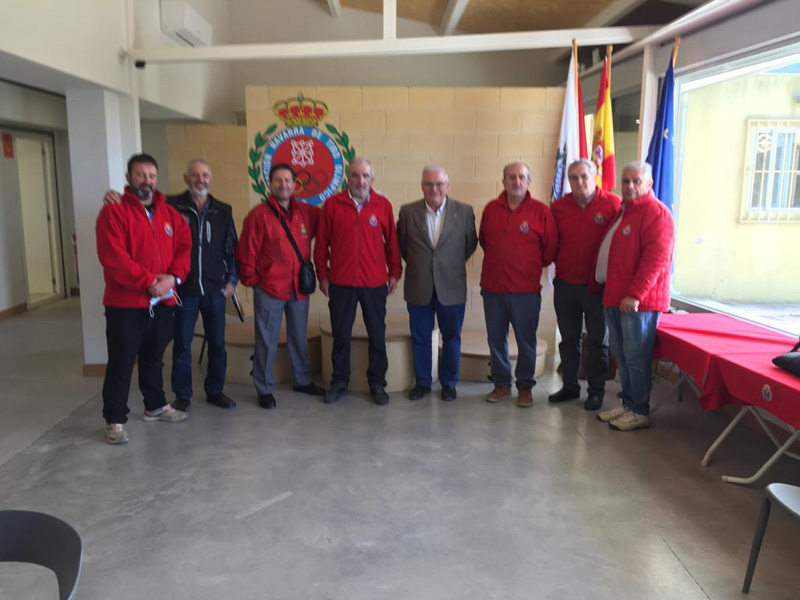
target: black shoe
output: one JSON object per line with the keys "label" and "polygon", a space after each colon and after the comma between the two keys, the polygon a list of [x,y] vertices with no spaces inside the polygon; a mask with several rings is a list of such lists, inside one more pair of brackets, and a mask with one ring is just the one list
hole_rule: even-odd
{"label": "black shoe", "polygon": [[454,401],[457,397],[457,392],[454,386],[443,385],[442,388],[441,397],[443,401]]}
{"label": "black shoe", "polygon": [[562,387],[559,391],[553,394],[549,395],[548,400],[549,403],[560,403],[580,398],[580,391],[574,391],[568,388]]}
{"label": "black shoe", "polygon": [[236,402],[232,399],[228,397],[223,393],[207,397],[207,403],[212,404],[221,408],[228,409],[236,407]]}
{"label": "black shoe", "polygon": [[336,402],[343,396],[347,394],[347,383],[332,383],[329,389],[324,395],[324,403],[328,404],[332,404]]}
{"label": "black shoe", "polygon": [[312,383],[302,386],[293,386],[293,391],[309,395],[316,396],[324,396],[326,392],[324,388],[318,386],[312,382]]}
{"label": "black shoe", "polygon": [[370,395],[375,403],[376,405],[383,406],[388,404],[390,399],[389,395],[385,391],[384,386],[377,384],[370,384]]}
{"label": "black shoe", "polygon": [[276,401],[273,394],[268,394],[264,395],[258,395],[258,403],[261,408],[268,409],[272,409],[276,407]]}
{"label": "black shoe", "polygon": [[183,398],[176,396],[171,406],[176,410],[184,412],[187,412],[187,410],[191,404],[191,400],[189,399]]}
{"label": "black shoe", "polygon": [[603,404],[603,395],[596,393],[590,393],[587,398],[584,404],[585,410],[589,411],[593,411],[597,410],[601,408]]}
{"label": "black shoe", "polygon": [[419,385],[415,385],[413,389],[409,393],[408,398],[413,401],[418,400],[430,393],[431,389],[432,388]]}

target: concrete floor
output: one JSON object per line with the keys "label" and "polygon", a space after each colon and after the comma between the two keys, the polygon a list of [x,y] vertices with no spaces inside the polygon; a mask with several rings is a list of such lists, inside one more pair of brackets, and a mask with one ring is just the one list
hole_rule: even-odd
{"label": "concrete floor", "polygon": [[[576,404],[548,407],[545,396],[559,384],[550,374],[534,389],[534,408],[522,411],[508,401],[492,406],[480,400],[488,385],[462,384],[456,403],[443,403],[436,397],[412,403],[395,393],[388,408],[375,407],[362,395],[352,395],[333,406],[280,389],[275,411],[259,410],[251,386],[231,386],[226,390],[240,405],[229,412],[206,405],[201,394],[185,424],[143,423],[139,392],[131,393],[130,445],[115,448],[104,444],[99,380],[80,378],[81,348],[78,304],[67,300],[0,323],[0,508],[24,508],[52,513],[70,522],[82,535],[85,551],[78,597],[90,599],[176,598],[397,600],[540,599],[725,599],[738,597],[763,487],[772,480],[800,484],[800,465],[783,458],[757,486],[745,487],[722,483],[722,474],[750,474],[771,451],[769,440],[743,428],[723,445],[709,469],[699,465],[703,452],[727,422],[726,415],[700,410],[696,402],[670,399],[659,410],[649,431],[614,433]],[[794,600],[800,597],[800,524],[776,510],[769,527],[750,597]],[[0,599],[55,598],[55,578],[42,568],[19,565],[0,566]],[[660,384],[656,396],[669,390]]]}

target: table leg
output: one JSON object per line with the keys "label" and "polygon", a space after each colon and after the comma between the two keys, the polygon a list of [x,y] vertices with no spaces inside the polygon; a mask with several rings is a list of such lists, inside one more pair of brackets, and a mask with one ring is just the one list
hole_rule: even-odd
{"label": "table leg", "polygon": [[754,482],[763,476],[763,475],[797,440],[800,435],[800,429],[795,429],[792,435],[787,440],[768,460],[755,474],[748,478],[743,478],[728,476],[722,476],[722,480],[729,483],[745,484],[749,484]]}
{"label": "table leg", "polygon": [[708,466],[711,457],[714,452],[724,440],[738,424],[749,410],[750,406],[743,406],[740,411],[728,425],[716,440],[712,443],[701,462],[702,466]]}

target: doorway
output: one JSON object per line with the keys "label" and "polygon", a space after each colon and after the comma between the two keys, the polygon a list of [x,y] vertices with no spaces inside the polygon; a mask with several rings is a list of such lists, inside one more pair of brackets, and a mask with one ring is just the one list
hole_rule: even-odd
{"label": "doorway", "polygon": [[60,222],[56,190],[54,153],[52,137],[30,133],[17,133],[15,136],[22,216],[25,272],[28,308],[33,307],[64,296],[64,276],[60,242]]}

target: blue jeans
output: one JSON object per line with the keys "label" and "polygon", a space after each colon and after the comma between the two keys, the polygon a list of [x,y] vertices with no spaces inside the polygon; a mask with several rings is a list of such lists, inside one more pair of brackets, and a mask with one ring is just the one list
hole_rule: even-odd
{"label": "blue jeans", "polygon": [[621,312],[619,308],[605,307],[604,312],[609,332],[609,345],[612,353],[618,363],[621,385],[621,394],[623,403],[629,410],[642,415],[648,415],[650,410],[649,401],[652,379],[652,359],[656,336],[657,324],[660,316],[659,312],[647,311],[628,313]]}
{"label": "blue jeans", "polygon": [[515,373],[517,389],[531,389],[536,383],[534,378],[536,361],[537,332],[541,302],[541,293],[512,294],[492,293],[481,291],[482,295],[490,356],[492,381],[495,386],[511,387],[511,365],[509,357],[508,340],[509,324],[513,326],[518,348],[517,364]]}
{"label": "blue jeans", "polygon": [[407,304],[414,362],[416,384],[425,387],[432,387],[432,333],[434,326],[434,315],[438,321],[443,340],[443,344],[438,373],[441,384],[454,387],[458,384],[460,365],[461,331],[465,314],[465,303],[446,306],[441,304],[434,290],[431,301],[427,305]]}
{"label": "blue jeans", "polygon": [[188,400],[192,398],[192,367],[191,346],[199,313],[202,317],[207,347],[207,373],[204,384],[206,395],[213,396],[222,394],[227,364],[227,353],[225,347],[225,307],[226,299],[220,290],[212,290],[205,296],[182,297],[182,307],[177,307],[175,312],[173,352],[172,389],[176,396]]}

